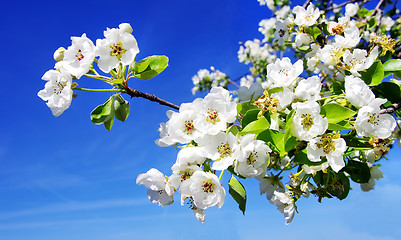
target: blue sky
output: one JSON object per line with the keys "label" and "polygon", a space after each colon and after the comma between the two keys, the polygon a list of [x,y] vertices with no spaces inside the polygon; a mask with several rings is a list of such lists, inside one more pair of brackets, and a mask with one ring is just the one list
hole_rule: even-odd
{"label": "blue sky", "polygon": [[[131,99],[131,114],[125,123],[116,122],[111,132],[90,123],[89,112],[108,98],[108,94],[79,92],[71,107],[56,119],[36,93],[45,86],[41,76],[54,66],[53,51],[61,46],[68,47],[71,43],[70,37],[85,34],[93,41],[102,37],[106,27],[112,28],[123,22],[130,22],[140,48],[139,59],[155,54],[167,55],[170,59],[169,66],[161,75],[149,81],[133,80],[129,86],[156,95],[177,104],[193,101],[191,77],[201,68],[213,66],[235,78],[248,71],[248,66],[239,63],[237,58],[238,42],[263,37],[257,30],[259,21],[271,15],[267,7],[260,7],[256,0],[152,1],[63,1],[22,1],[4,3],[0,23],[2,31],[1,45],[4,57],[0,59],[3,85],[0,89],[2,99],[0,106],[2,116],[0,123],[0,240],[94,239],[98,240],[155,239],[202,239],[209,237],[224,239],[245,239],[264,238],[287,239],[291,237],[314,239],[401,239],[399,219],[401,212],[400,150],[396,146],[382,166],[385,178],[380,180],[373,191],[364,194],[356,184],[346,201],[324,199],[322,205],[313,197],[298,202],[299,212],[289,226],[285,226],[283,216],[259,193],[257,180],[244,181],[248,194],[247,212],[244,217],[229,195],[222,209],[207,209],[206,223],[200,224],[186,206],[180,206],[178,198],[173,205],[163,208],[150,203],[147,198],[145,187],[135,185],[136,176],[154,167],[169,175],[177,153],[173,148],[161,148],[154,144],[159,123],[167,120],[165,113],[169,108],[141,99]],[[79,79],[79,87],[106,87],[90,79]],[[223,183],[228,182],[228,176],[224,176]]]}

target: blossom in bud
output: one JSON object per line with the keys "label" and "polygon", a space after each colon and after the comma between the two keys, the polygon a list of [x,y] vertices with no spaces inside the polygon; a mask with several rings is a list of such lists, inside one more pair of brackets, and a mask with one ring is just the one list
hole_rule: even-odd
{"label": "blossom in bud", "polygon": [[384,114],[380,114],[380,106],[388,101],[386,99],[376,98],[366,106],[362,107],[359,111],[355,123],[355,128],[359,136],[369,137],[369,134],[377,138],[384,139],[390,137],[396,126],[396,122],[392,115],[386,113]]}
{"label": "blossom in bud", "polygon": [[97,39],[96,44],[96,56],[99,56],[98,66],[102,71],[107,73],[118,66],[120,63],[124,65],[129,65],[134,61],[137,54],[139,50],[136,39],[133,35],[126,32],[119,31],[121,29],[114,28],[110,29],[108,28],[104,33],[105,39]]}
{"label": "blossom in bud", "polygon": [[347,100],[353,105],[359,108],[366,106],[370,103],[375,99],[375,95],[374,94],[362,79],[352,76],[346,76],[345,79],[345,91]]}
{"label": "blossom in bud", "polygon": [[254,140],[256,135],[252,134],[247,134],[240,139],[241,155],[234,163],[234,171],[238,174],[244,177],[250,178],[255,177],[261,174],[266,172],[267,166],[269,159],[269,153],[272,150],[266,145],[264,141],[258,140]]}
{"label": "blossom in bud", "polygon": [[310,161],[315,162],[320,162],[322,157],[326,157],[327,160],[332,169],[336,172],[339,172],[345,165],[343,158],[343,154],[347,148],[345,140],[341,138],[339,134],[324,134],[320,137],[317,137],[309,141],[307,148],[307,155]]}
{"label": "blossom in bud", "polygon": [[293,119],[292,131],[293,135],[297,137],[300,140],[304,140],[309,141],[313,138],[324,133],[328,127],[328,119],[320,116],[320,106],[317,102],[313,102],[309,101],[304,103],[299,102],[297,103],[293,103],[292,106],[295,110],[295,113]]}
{"label": "blossom in bud", "polygon": [[185,199],[189,197],[193,199],[193,204],[198,208],[203,210],[214,206],[221,208],[224,203],[224,199],[226,194],[224,189],[220,183],[218,178],[215,174],[208,172],[201,171],[197,171],[193,173],[192,177],[182,183],[180,187],[181,199],[181,203],[184,204]]}
{"label": "blossom in bud", "polygon": [[73,92],[71,88],[72,80],[71,75],[66,72],[62,67],[58,70],[50,70],[45,73],[42,78],[43,80],[47,81],[45,85],[44,89],[39,91],[38,95],[42,100],[47,101],[47,105],[51,110],[53,115],[57,117],[62,114],[65,110],[69,108],[72,100],[72,96]]}
{"label": "blossom in bud", "polygon": [[298,33],[300,34],[297,34],[295,39],[295,43],[298,48],[302,46],[303,45],[309,45],[312,41],[312,37],[308,34],[302,33]]}
{"label": "blossom in bud", "polygon": [[70,74],[74,76],[78,79],[88,72],[94,60],[95,56],[95,47],[92,41],[88,38],[87,38],[85,33],[80,37],[71,37],[72,44],[64,53],[63,66]]}
{"label": "blossom in bud", "polygon": [[133,30],[130,24],[128,23],[122,23],[120,24],[119,25],[119,29],[121,34],[123,34],[125,32],[129,34],[132,34]]}
{"label": "blossom in bud", "polygon": [[55,52],[54,51],[53,57],[56,62],[62,61],[64,57],[64,53],[66,49],[63,47],[58,48]]}
{"label": "blossom in bud", "polygon": [[145,173],[139,174],[136,180],[136,184],[144,186],[148,188],[147,194],[149,199],[152,203],[157,203],[161,206],[164,206],[172,204],[174,200],[174,188],[168,182],[166,178],[163,173],[154,168],[153,168]]}
{"label": "blossom in bud", "polygon": [[294,23],[299,26],[304,26],[308,27],[314,25],[319,17],[320,16],[320,12],[318,8],[315,8],[314,10],[314,6],[311,2],[306,9],[301,6],[298,6],[294,7],[293,12],[294,13],[296,14],[296,19],[295,17]]}

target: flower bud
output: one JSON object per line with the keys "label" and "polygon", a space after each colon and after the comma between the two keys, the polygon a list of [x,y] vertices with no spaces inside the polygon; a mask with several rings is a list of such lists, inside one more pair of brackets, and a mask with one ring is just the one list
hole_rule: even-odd
{"label": "flower bud", "polygon": [[122,23],[119,25],[119,29],[121,34],[125,32],[130,33],[128,34],[132,34],[133,30],[130,24],[128,23]]}
{"label": "flower bud", "polygon": [[64,57],[64,52],[66,49],[62,47],[61,47],[57,49],[54,53],[53,57],[56,62],[62,61]]}

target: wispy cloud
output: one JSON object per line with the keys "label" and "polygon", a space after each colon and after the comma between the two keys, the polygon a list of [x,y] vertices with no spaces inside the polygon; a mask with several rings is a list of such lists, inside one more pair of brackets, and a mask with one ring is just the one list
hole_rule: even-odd
{"label": "wispy cloud", "polygon": [[36,215],[51,214],[64,212],[83,211],[87,211],[97,209],[114,208],[118,207],[133,206],[147,204],[150,202],[145,198],[139,198],[137,199],[113,199],[96,201],[80,202],[73,202],[54,204],[49,205],[38,208],[29,209],[11,212],[2,213],[0,216],[0,220],[6,220],[14,218]]}

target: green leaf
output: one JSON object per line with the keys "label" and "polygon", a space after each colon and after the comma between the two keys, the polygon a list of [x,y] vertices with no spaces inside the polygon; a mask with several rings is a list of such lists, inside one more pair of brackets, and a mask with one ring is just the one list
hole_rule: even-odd
{"label": "green leaf", "polygon": [[308,157],[307,156],[306,149],[305,149],[302,151],[297,153],[294,158],[293,161],[293,162],[301,164],[305,164],[309,166],[317,166],[321,165],[324,161],[314,162],[310,161]]}
{"label": "green leaf", "polygon": [[336,123],[349,118],[355,115],[357,113],[356,112],[348,108],[347,108],[335,103],[330,103],[323,105],[321,108],[321,113],[327,117],[329,123]]}
{"label": "green leaf", "polygon": [[336,82],[338,81],[334,82],[330,85],[330,89],[333,93],[334,94],[339,95],[337,94],[341,94],[345,91],[344,84],[345,83],[340,82]]}
{"label": "green leaf", "polygon": [[397,84],[390,82],[382,82],[382,83],[376,86],[372,89],[376,97],[381,98],[385,98],[391,102],[392,103],[398,103],[401,98],[401,93],[400,88]]}
{"label": "green leaf", "polygon": [[371,176],[370,171],[370,169],[366,163],[350,160],[343,170],[348,173],[353,181],[359,183],[367,183],[369,180]]}
{"label": "green leaf", "polygon": [[239,134],[241,135],[250,134],[257,134],[269,128],[270,126],[269,121],[268,123],[267,119],[263,116],[258,119],[252,122],[245,126]]}
{"label": "green leaf", "polygon": [[277,93],[283,91],[283,87],[274,87],[276,88],[269,89],[268,92],[269,96],[275,93]]}
{"label": "green leaf", "polygon": [[315,39],[321,34],[322,34],[321,30],[317,27],[313,27],[313,39]]}
{"label": "green leaf", "polygon": [[226,133],[230,133],[230,132],[235,136],[237,135],[239,131],[237,126],[235,125],[233,125],[229,127],[226,131]]}
{"label": "green leaf", "polygon": [[284,133],[282,133],[282,132],[270,129],[268,129],[258,134],[257,139],[265,141],[268,145],[273,146],[273,149],[271,150],[274,150],[280,153],[281,157],[282,156],[286,154],[286,151],[284,141]]}
{"label": "green leaf", "polygon": [[121,95],[117,95],[115,98],[114,102],[115,116],[116,119],[121,121],[124,122],[127,118],[129,114],[130,105],[129,102],[124,99]]}
{"label": "green leaf", "polygon": [[98,106],[91,112],[90,116],[93,123],[98,125],[103,123],[114,117],[114,109],[113,104],[114,100],[114,96],[111,96],[105,103]]}
{"label": "green leaf", "polygon": [[383,70],[386,72],[396,72],[401,71],[401,59],[393,59],[388,61],[383,64]]}
{"label": "green leaf", "polygon": [[373,11],[374,10],[369,11],[369,10],[365,8],[362,8],[358,10],[358,15],[359,15],[364,18],[371,15]]}
{"label": "green leaf", "polygon": [[346,141],[346,145],[349,147],[351,147],[359,149],[371,149],[371,145],[368,143],[368,139],[359,138],[353,135],[347,134],[346,135],[342,135],[341,138],[342,138]]}
{"label": "green leaf", "polygon": [[374,28],[377,24],[377,22],[376,18],[370,18],[368,22],[368,29],[370,29]]}
{"label": "green leaf", "polygon": [[259,108],[257,109],[252,109],[247,111],[243,117],[242,120],[241,124],[242,128],[245,128],[249,123],[254,121],[258,119],[257,118],[258,114],[260,110]]}
{"label": "green leaf", "polygon": [[[256,105],[253,105],[253,102],[255,101],[246,101],[248,102],[238,103],[237,106],[237,112],[242,114],[245,118],[246,113],[250,110],[259,109]],[[254,121],[256,119],[255,117]]]}
{"label": "green leaf", "polygon": [[370,67],[365,71],[360,72],[361,76],[362,74],[362,79],[364,80],[366,84],[370,86],[374,86],[380,84],[382,81],[384,77],[384,71],[383,64],[379,61],[377,61],[373,63],[371,67]]}
{"label": "green leaf", "polygon": [[144,80],[146,80],[150,79],[154,77],[160,73],[165,69],[167,68],[169,59],[165,56],[159,56],[156,55],[145,58],[138,63],[135,63],[134,67],[131,69],[134,73],[134,77]]}
{"label": "green leaf", "polygon": [[245,215],[246,202],[247,198],[245,189],[243,185],[233,176],[232,176],[228,183],[229,187],[229,192],[230,194],[233,198],[239,205],[239,208],[243,213]]}
{"label": "green leaf", "polygon": [[373,63],[372,66],[365,71],[359,73],[362,75],[362,79],[364,80],[367,85],[371,86],[375,86],[381,83],[384,77],[384,69],[382,63],[379,61],[377,61]]}
{"label": "green leaf", "polygon": [[303,51],[308,51],[310,48],[310,46],[302,46],[297,48],[300,50]]}
{"label": "green leaf", "polygon": [[328,128],[328,130],[335,131],[339,131],[344,130],[351,129],[354,127],[347,121],[341,121],[337,123],[329,123]]}
{"label": "green leaf", "polygon": [[104,125],[107,130],[110,131],[113,125],[114,121],[114,117],[111,118],[104,122]]}
{"label": "green leaf", "polygon": [[338,172],[340,173],[332,173],[332,179],[328,188],[330,194],[337,197],[337,198],[341,200],[345,199],[348,195],[350,190],[350,183],[349,178],[342,172]]}

